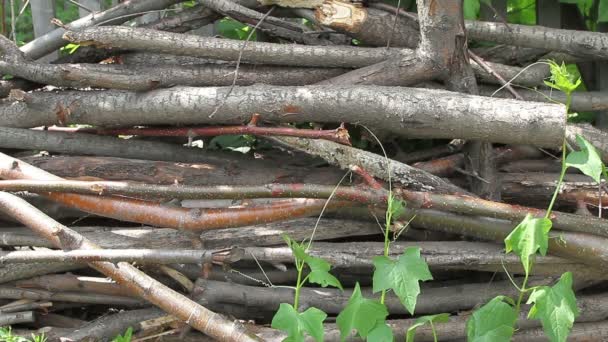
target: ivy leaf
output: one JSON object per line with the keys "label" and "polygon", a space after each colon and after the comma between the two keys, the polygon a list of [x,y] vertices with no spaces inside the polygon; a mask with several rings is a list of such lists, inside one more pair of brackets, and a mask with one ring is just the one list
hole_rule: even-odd
{"label": "ivy leaf", "polygon": [[442,314],[430,315],[422,316],[417,319],[413,325],[408,328],[406,336],[406,342],[414,342],[414,338],[415,334],[417,328],[426,324],[427,323],[431,324],[434,323],[448,323],[450,315],[447,313],[440,313]]}
{"label": "ivy leaf", "polygon": [[510,298],[503,296],[498,296],[474,312],[468,320],[466,325],[468,342],[510,342],[514,331],[514,325],[517,318],[517,313],[513,305],[505,302],[505,300],[512,302]]}
{"label": "ivy leaf", "polygon": [[378,323],[370,332],[367,339],[368,341],[381,342],[394,342],[394,336],[392,330],[385,321],[379,321]]}
{"label": "ivy leaf", "polygon": [[544,218],[534,218],[531,214],[527,214],[526,216],[505,239],[506,253],[515,252],[520,258],[526,274],[529,273],[531,262],[530,256],[535,255],[539,250],[542,256],[546,255],[548,244],[548,233],[552,226],[551,220]]}
{"label": "ivy leaf", "polygon": [[464,0],[463,7],[463,14],[465,19],[472,20],[477,19],[479,13],[480,7],[480,1],[478,0]]}
{"label": "ivy leaf", "polygon": [[529,297],[527,304],[534,304],[529,313],[528,318],[540,319],[545,333],[552,342],[559,342],[566,341],[571,328],[575,319],[579,314],[574,293],[572,289],[572,273],[566,272],[561,277],[559,281],[552,287],[542,286],[535,289]]}
{"label": "ivy leaf", "polygon": [[311,270],[308,280],[309,282],[319,284],[323,287],[325,287],[329,285],[344,290],[341,284],[337,278],[331,274],[329,272],[331,266],[327,261],[321,258],[306,255],[304,260]]}
{"label": "ivy leaf", "polygon": [[356,283],[353,293],[346,306],[336,318],[336,322],[339,328],[341,335],[341,342],[350,335],[353,330],[357,330],[358,335],[365,339],[375,327],[386,319],[388,312],[385,306],[376,300],[367,299],[362,296],[359,284]]}
{"label": "ivy leaf", "polygon": [[601,159],[595,147],[581,136],[577,134],[576,138],[577,144],[581,151],[573,151],[569,153],[566,159],[566,167],[573,167],[578,169],[586,175],[592,178],[596,182],[600,184],[602,172],[604,167]]}
{"label": "ivy leaf", "polygon": [[302,342],[306,340],[304,334],[306,332],[318,342],[322,342],[324,333],[323,322],[327,316],[324,312],[316,308],[312,307],[301,313],[297,312],[292,305],[285,303],[281,303],[279,309],[273,318],[271,326],[273,328],[287,332],[288,336],[284,341]]}
{"label": "ivy leaf", "polygon": [[425,260],[420,257],[420,248],[416,247],[408,247],[396,262],[385,256],[378,256],[373,258],[373,263],[375,267],[373,278],[373,292],[375,293],[384,290],[392,289],[409,312],[413,315],[416,304],[417,297],[420,292],[419,281],[431,280],[432,276]]}

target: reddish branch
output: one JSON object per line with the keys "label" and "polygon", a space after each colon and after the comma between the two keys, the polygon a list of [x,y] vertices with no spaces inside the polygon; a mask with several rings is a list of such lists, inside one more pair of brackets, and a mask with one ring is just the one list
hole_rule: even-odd
{"label": "reddish branch", "polygon": [[338,128],[331,130],[297,129],[286,127],[258,127],[261,116],[257,113],[252,116],[251,120],[247,125],[231,126],[201,127],[163,128],[131,128],[103,129],[52,127],[47,129],[54,131],[90,133],[101,135],[123,135],[189,137],[206,136],[234,135],[245,134],[260,136],[287,136],[314,139],[321,139],[333,141],[341,144],[351,146],[347,129],[345,129],[343,124]]}
{"label": "reddish branch", "polygon": [[[386,206],[388,192],[382,188],[371,188],[305,184],[271,184],[256,186],[185,186],[137,184],[118,182],[54,181],[39,181],[0,181],[0,189],[7,191],[31,191],[36,192],[59,191],[79,192],[89,194],[110,194],[119,195],[192,199],[237,199],[260,198],[329,198],[332,194],[335,199],[382,207]],[[516,221],[521,220],[528,213],[539,216],[544,215],[545,210],[491,201],[463,195],[448,195],[399,189],[396,195],[407,201],[409,206],[417,208],[428,208],[471,215],[501,218]],[[291,202],[280,202],[274,206],[227,210],[217,209],[205,211],[207,219],[203,218],[198,222],[208,224],[202,229],[222,228],[221,224],[236,226],[245,222],[247,216],[253,213],[263,213],[272,218],[284,217],[286,219],[304,210],[305,205],[298,205]],[[583,216],[554,211],[551,216],[555,227],[567,231],[584,232],[602,236],[608,236],[608,221],[589,216]],[[147,202],[116,198],[102,199],[112,201],[120,201],[136,203],[135,208],[143,202],[147,206],[154,206],[165,216],[154,220],[163,219],[165,223],[173,223],[168,227],[175,227],[174,212],[189,212],[185,209],[167,207]],[[86,206],[80,205],[80,197],[89,201],[102,200],[91,196],[54,193],[47,195],[54,199],[68,199],[61,203],[74,203],[73,206],[82,210]],[[311,213],[323,207],[324,201],[318,200],[306,207]],[[229,221],[229,212],[233,215],[238,216],[239,209],[243,216]],[[335,208],[346,203],[332,201],[329,205]],[[120,218],[125,219],[135,213],[125,213],[122,209]],[[282,216],[278,213],[272,216],[273,211],[281,211],[282,207],[288,215]],[[356,166],[352,168],[362,175],[368,174]],[[368,184],[378,184],[369,174]],[[86,210],[101,212],[94,205]],[[4,177],[5,171],[0,167],[0,176]],[[194,228],[182,227],[189,230]],[[188,221],[192,224],[197,222]]]}
{"label": "reddish branch", "polygon": [[[234,341],[255,341],[259,340],[247,332],[242,326],[206,309],[188,298],[174,291],[145,274],[130,264],[123,262],[116,264],[105,262],[93,262],[89,265],[114,280],[134,294],[150,302],[199,330],[219,340]],[[0,210],[6,214],[16,219],[50,241],[57,247],[65,250],[88,249],[98,249],[100,248],[81,235],[55,221],[22,199],[4,192],[0,192]]]}
{"label": "reddish branch", "polygon": [[[76,208],[83,211],[120,220],[172,228],[196,231],[208,229],[235,227],[291,219],[319,214],[325,205],[325,200],[302,199],[285,201],[262,207],[227,209],[188,209],[172,207],[157,203],[118,197],[102,198],[96,196],[58,193],[47,193],[45,196],[68,207]],[[63,179],[4,154],[0,154],[0,178],[11,179],[62,180]],[[340,207],[352,205],[350,202],[331,201],[326,209],[330,210]]]}

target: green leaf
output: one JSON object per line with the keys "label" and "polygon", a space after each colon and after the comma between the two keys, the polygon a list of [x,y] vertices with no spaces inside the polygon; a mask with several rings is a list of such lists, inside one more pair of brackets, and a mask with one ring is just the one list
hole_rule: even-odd
{"label": "green leaf", "polygon": [[375,293],[384,290],[392,289],[409,312],[413,315],[416,304],[417,297],[420,292],[419,281],[431,280],[432,276],[425,260],[420,257],[420,248],[416,247],[408,247],[396,262],[385,256],[378,256],[373,258],[373,263],[375,267],[373,278],[373,292]]}
{"label": "green leaf", "polygon": [[285,303],[281,303],[279,309],[273,318],[271,326],[273,328],[287,332],[288,336],[284,341],[292,341],[303,342],[305,339],[305,332],[319,342],[322,342],[324,333],[323,322],[327,316],[323,311],[313,307],[308,309],[302,313],[297,312],[290,304]]}
{"label": "green leaf", "polygon": [[561,277],[559,281],[552,287],[543,286],[535,288],[528,300],[527,304],[534,304],[529,313],[528,318],[540,319],[545,333],[552,342],[559,342],[566,341],[571,328],[575,319],[579,314],[574,293],[572,289],[572,273],[566,272]]}
{"label": "green leaf", "polygon": [[338,279],[331,274],[329,272],[331,266],[327,261],[321,258],[306,255],[304,259],[305,263],[310,267],[311,271],[309,275],[308,282],[319,284],[323,287],[325,287],[329,285],[343,290],[342,286]]}
{"label": "green leaf", "polygon": [[377,324],[370,332],[367,339],[368,341],[381,342],[394,342],[394,336],[392,330],[385,321],[382,321]]}
{"label": "green leaf", "polygon": [[395,220],[399,218],[405,214],[405,211],[406,203],[402,200],[395,198],[392,193],[391,193],[388,200],[388,209],[390,210],[391,216],[392,219]]}
{"label": "green leaf", "polygon": [[586,175],[592,178],[595,182],[600,183],[602,173],[604,166],[602,161],[595,147],[581,136],[577,134],[576,139],[578,145],[581,151],[571,151],[566,158],[566,167],[573,167],[578,169]]}
{"label": "green leaf", "polygon": [[415,334],[417,328],[424,325],[428,323],[448,323],[450,315],[447,313],[440,313],[442,314],[430,315],[422,316],[417,319],[413,325],[408,328],[406,336],[406,342],[414,342],[414,338]]}
{"label": "green leaf", "polygon": [[497,296],[479,309],[475,311],[467,321],[466,327],[467,331],[467,342],[509,342],[514,332],[514,325],[517,318],[517,314],[516,309],[510,304],[504,302],[511,299],[504,296]]}
{"label": "green leaf", "polygon": [[608,22],[608,0],[599,0],[598,13],[598,17],[597,22]]}
{"label": "green leaf", "polygon": [[544,218],[534,218],[531,214],[527,214],[526,216],[505,239],[506,253],[513,252],[519,256],[525,271],[528,275],[531,265],[531,256],[535,255],[539,250],[542,256],[546,255],[548,244],[548,233],[552,226],[551,220]]}
{"label": "green leaf", "polygon": [[480,7],[480,1],[478,0],[464,0],[463,6],[463,10],[464,18],[470,20],[478,19],[477,18],[479,13]]}
{"label": "green leaf", "polygon": [[375,300],[367,299],[362,296],[359,284],[356,283],[353,293],[346,306],[336,318],[336,322],[339,328],[341,335],[341,342],[350,335],[353,330],[356,330],[359,336],[363,338],[367,337],[376,326],[385,320],[388,315],[388,311],[384,305]]}

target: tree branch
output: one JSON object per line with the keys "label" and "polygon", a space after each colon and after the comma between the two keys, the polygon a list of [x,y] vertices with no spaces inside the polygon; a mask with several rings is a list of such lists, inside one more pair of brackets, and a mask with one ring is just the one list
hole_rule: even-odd
{"label": "tree branch", "polygon": [[[233,341],[257,341],[258,339],[247,333],[243,327],[236,323],[227,320],[221,316],[208,310],[151,278],[129,264],[124,262],[117,265],[110,263],[96,262],[89,265],[115,280],[122,286],[127,288],[139,297],[149,301],[169,313],[184,321],[198,330],[218,339]],[[98,247],[72,230],[51,219],[26,202],[12,195],[5,193],[0,193],[0,209],[6,214],[14,217],[27,226],[54,243],[57,247],[68,250],[79,249],[98,249]]]}

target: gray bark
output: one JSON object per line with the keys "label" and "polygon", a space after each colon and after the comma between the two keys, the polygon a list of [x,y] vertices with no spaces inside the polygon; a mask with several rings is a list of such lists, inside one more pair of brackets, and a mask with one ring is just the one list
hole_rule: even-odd
{"label": "gray bark", "polygon": [[329,163],[340,167],[343,169],[349,169],[353,166],[358,166],[374,177],[399,183],[407,187],[425,191],[437,191],[443,193],[465,193],[467,192],[454,185],[442,179],[427,172],[393,160],[388,160],[383,156],[374,153],[348,146],[341,145],[333,142],[321,140],[315,141],[297,138],[285,137],[274,137],[272,140],[306,153],[323,158]]}
{"label": "gray bark", "polygon": [[43,131],[15,128],[0,127],[0,148],[35,150],[41,150],[56,153],[83,155],[92,155],[125,158],[166,161],[197,162],[203,162],[210,159],[205,150],[198,148],[190,148],[161,142],[132,139],[124,139],[115,137],[94,135],[90,134]]}
{"label": "gray bark", "polygon": [[[235,65],[221,65],[215,64],[183,66],[155,65],[79,64],[44,64],[21,61],[16,62],[0,60],[0,73],[9,74],[43,84],[48,84],[60,87],[84,88],[88,87],[118,89],[139,91],[177,86],[228,86],[233,84]],[[288,86],[313,84],[342,74],[347,70],[336,68],[318,68],[241,65],[239,69],[238,77],[236,81],[237,85],[267,84]]]}
{"label": "gray bark", "polygon": [[[476,270],[501,272],[505,269],[512,273],[524,274],[521,262],[515,254],[505,254],[503,248],[497,244],[477,242],[449,241],[424,241],[406,242],[398,241],[391,244],[390,257],[395,258],[402,254],[407,247],[420,247],[422,256],[432,270],[446,269],[457,270]],[[360,242],[344,243],[316,242],[312,246],[308,254],[323,258],[335,267],[342,268],[362,268],[369,271],[373,267],[372,257],[383,254],[383,242]],[[596,272],[591,268],[570,260],[553,256],[538,256],[535,260],[533,272],[538,275],[557,276],[568,270],[579,270],[586,276],[592,276],[599,280],[606,277],[600,272]],[[243,260],[255,260],[273,263],[293,263],[294,258],[291,251],[288,247],[246,247]]]}
{"label": "gray bark", "polygon": [[116,48],[121,48],[138,51],[144,51],[236,61],[242,49],[242,63],[257,63],[298,66],[341,67],[358,67],[377,63],[389,57],[401,54],[400,50],[393,50],[342,46],[308,46],[293,44],[280,44],[260,42],[248,42],[245,47],[242,41],[215,38],[164,32],[148,29],[113,26],[65,32],[64,39],[85,45],[99,45]]}
{"label": "gray bark", "polygon": [[[67,28],[71,30],[77,30],[94,25],[105,24],[120,24],[132,18],[141,12],[162,9],[181,0],[133,0],[119,5],[101,13],[91,14],[68,24]],[[61,47],[65,42],[62,37],[65,32],[65,28],[57,28],[50,32],[21,47],[21,51],[23,51],[28,58],[36,60]]]}
{"label": "gray bark", "polygon": [[[286,122],[345,122],[358,123],[412,138],[458,138],[507,143],[552,147],[560,145],[564,137],[566,106],[501,99],[490,101],[485,97],[449,92],[413,88],[409,89],[371,86],[335,87],[311,86],[303,87],[251,86],[234,88],[227,98],[230,88],[197,88],[179,87],[142,93],[111,91],[63,92],[59,93],[41,92],[29,94],[15,93],[12,99],[18,101],[0,106],[0,122],[1,126],[26,127],[52,125],[58,122],[65,124],[77,123],[108,126],[179,124],[203,124],[236,123],[248,121],[253,113],[259,113],[264,120]],[[209,116],[217,108],[215,116]]]}
{"label": "gray bark", "polygon": [[[428,314],[440,312],[449,312],[469,309],[484,303],[497,295],[515,296],[517,291],[509,280],[490,283],[476,283],[435,287],[423,288],[417,299],[416,314]],[[294,290],[286,288],[253,287],[244,285],[232,284],[206,280],[199,278],[196,282],[196,288],[203,293],[195,299],[204,306],[213,307],[213,303],[227,303],[262,309],[275,310],[279,308],[280,303],[292,303]],[[301,291],[300,305],[302,310],[311,307],[315,307],[329,314],[337,314],[342,311],[352,294],[352,290],[341,290],[327,287],[321,290],[303,287]],[[386,305],[390,314],[407,314],[406,310],[394,293],[390,292],[386,297]],[[370,288],[362,288],[363,295],[367,298],[374,297]],[[548,280],[532,281],[537,285],[548,284]]]}
{"label": "gray bark", "polygon": [[[55,25],[52,24],[51,21],[55,16],[55,0],[31,0],[32,20],[33,21],[34,35],[37,38],[41,37],[55,29]],[[56,58],[58,54],[56,52],[51,55],[45,58],[42,62],[47,62],[51,60]]]}
{"label": "gray bark", "polygon": [[466,21],[467,33],[470,39],[492,41],[498,43],[565,52],[571,54],[585,57],[607,59],[608,57],[608,36],[604,33],[599,32],[581,31],[547,28],[540,26],[531,26],[511,24],[507,26],[501,23],[487,22],[478,21],[474,22]]}

